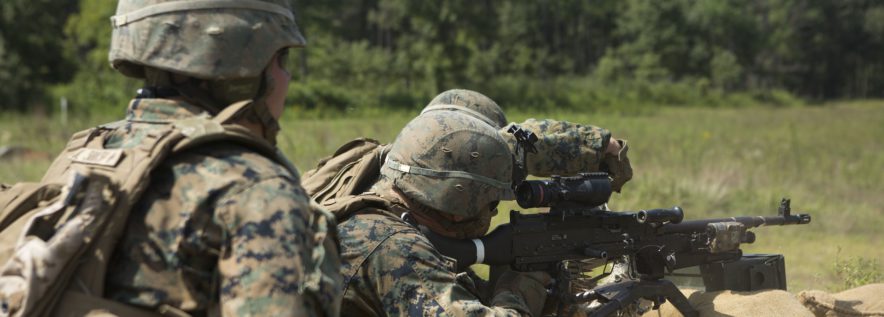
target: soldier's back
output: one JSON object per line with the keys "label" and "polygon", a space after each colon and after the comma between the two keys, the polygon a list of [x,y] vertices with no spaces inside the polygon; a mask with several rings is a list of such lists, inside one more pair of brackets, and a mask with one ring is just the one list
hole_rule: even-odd
{"label": "soldier's back", "polygon": [[[151,309],[172,308],[194,315],[210,314],[213,310],[232,315],[262,315],[295,313],[308,316],[323,312],[327,315],[336,315],[339,261],[337,248],[327,230],[334,230],[328,214],[312,208],[301,186],[297,172],[259,153],[248,146],[219,140],[168,157],[151,174],[149,186],[129,215],[126,229],[116,248],[106,278],[106,295],[114,300]],[[111,141],[128,147],[153,126],[135,122],[126,132]],[[151,118],[160,121],[170,118]]]}

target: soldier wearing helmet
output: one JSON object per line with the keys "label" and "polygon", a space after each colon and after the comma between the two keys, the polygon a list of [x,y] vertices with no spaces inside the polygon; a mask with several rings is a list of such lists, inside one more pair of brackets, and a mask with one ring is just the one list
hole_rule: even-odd
{"label": "soldier wearing helmet", "polygon": [[445,315],[489,315],[512,316],[539,314],[546,296],[545,289],[550,277],[544,273],[509,273],[507,280],[516,283],[502,283],[488,304],[484,304],[472,293],[456,282],[456,266],[451,259],[439,253],[421,232],[420,226],[449,237],[474,238],[485,234],[500,200],[511,199],[512,153],[495,128],[475,117],[460,112],[442,111],[422,114],[408,123],[390,146],[380,170],[380,178],[368,191],[350,198],[346,214],[337,229],[341,242],[344,277],[346,281],[342,314],[358,316]]}
{"label": "soldier wearing helmet", "polygon": [[511,126],[516,125],[537,134],[539,139],[535,146],[538,154],[528,156],[524,165],[527,174],[543,177],[554,175],[571,175],[583,172],[605,171],[611,175],[613,189],[619,192],[624,184],[632,178],[632,170],[627,155],[628,148],[625,140],[614,139],[609,130],[593,126],[548,119],[543,120],[529,119],[519,124],[509,123],[504,113],[498,104],[488,97],[478,92],[464,89],[452,89],[439,94],[423,109],[422,113],[437,111],[457,111],[471,115],[499,129],[499,133],[508,143],[511,149],[515,150],[517,142],[513,135],[507,132]]}
{"label": "soldier wearing helmet", "polygon": [[[421,114],[445,112],[457,112],[474,118],[496,129],[513,152],[517,152],[517,140],[509,130],[515,126],[537,134],[536,153],[523,158],[518,152],[519,165],[517,179],[528,174],[543,177],[554,175],[571,175],[584,172],[607,171],[612,177],[612,188],[619,193],[624,184],[632,178],[631,165],[626,155],[628,148],[625,140],[615,140],[607,129],[586,125],[548,119],[542,120],[531,119],[519,124],[509,124],[500,106],[490,98],[478,92],[464,89],[452,89],[439,94],[422,110]],[[389,148],[370,139],[357,139],[346,144],[336,151],[335,155],[322,160],[316,168],[304,173],[304,186],[310,196],[336,212],[338,199],[329,199],[333,197],[343,197],[361,193],[378,174],[380,164],[368,162],[377,161],[376,157],[383,157]],[[354,171],[353,167],[364,167],[374,169],[370,171]],[[331,184],[335,181],[346,182],[355,179],[360,181],[343,184]],[[336,175],[352,174],[359,177],[336,177]],[[361,164],[345,164],[352,160],[359,160]],[[377,147],[372,150],[364,151],[370,147]],[[365,154],[367,159],[358,159]]]}
{"label": "soldier wearing helmet", "polygon": [[[153,171],[147,188],[128,216],[126,227],[113,252],[104,280],[104,298],[92,298],[98,308],[131,307],[117,315],[148,316],[159,314],[181,316],[337,316],[340,302],[340,262],[330,213],[314,208],[300,185],[299,173],[278,152],[274,145],[290,76],[284,65],[287,49],[305,45],[288,0],[205,0],[183,1],[155,0],[119,0],[116,15],[111,18],[113,32],[109,57],[111,65],[124,75],[144,80],[144,86],[130,103],[126,120],[102,127],[113,130],[104,147],[109,149],[141,146],[144,140],[162,137],[170,126],[191,137],[207,135],[214,140],[163,159]],[[244,130],[234,142],[228,135]]]}
{"label": "soldier wearing helmet", "polygon": [[[456,266],[430,246],[418,231],[398,218],[404,214],[415,223],[447,236],[457,238],[475,238],[487,232],[497,201],[508,197],[508,190],[499,191],[503,182],[519,181],[512,177],[516,140],[508,131],[509,125],[501,108],[491,99],[475,91],[455,89],[438,94],[427,106],[400,134],[392,145],[382,145],[371,139],[357,139],[343,146],[332,156],[321,161],[317,167],[305,174],[304,185],[311,197],[334,213],[341,225],[337,228],[342,239],[343,273],[347,282],[343,312],[356,315],[400,315],[409,312],[433,313],[441,310],[458,312],[465,309],[501,313],[500,308],[485,307],[474,301],[481,296],[481,303],[514,308],[522,314],[542,304],[544,276],[536,274],[509,276],[494,294],[524,294],[520,303],[502,301],[504,297],[484,298],[488,291],[466,273],[454,274]],[[603,169],[611,171],[618,189],[632,176],[624,143],[613,139],[607,130],[587,125],[572,124],[561,121],[531,119],[522,124],[540,134],[538,153],[528,157],[527,172],[535,175],[566,174]],[[459,144],[450,136],[475,134],[471,141]],[[429,276],[439,284],[420,282],[417,275]],[[483,146],[484,151],[470,151],[465,145]],[[472,130],[460,127],[468,123]],[[396,295],[409,300],[396,300]],[[489,153],[501,152],[492,158]],[[465,305],[462,300],[473,301]]]}

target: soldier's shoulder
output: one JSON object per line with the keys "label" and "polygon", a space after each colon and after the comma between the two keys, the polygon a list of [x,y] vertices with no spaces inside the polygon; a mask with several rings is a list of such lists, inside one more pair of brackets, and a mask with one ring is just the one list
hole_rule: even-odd
{"label": "soldier's shoulder", "polygon": [[421,252],[437,253],[427,238],[414,226],[400,219],[388,215],[374,214],[358,214],[341,223],[338,228],[343,249],[359,250],[361,252],[371,252],[381,257],[394,257],[398,255],[407,255],[411,256]]}
{"label": "soldier's shoulder", "polygon": [[348,241],[358,244],[374,241],[381,241],[386,240],[393,236],[401,237],[405,238],[420,234],[417,228],[400,219],[388,215],[380,214],[356,214],[341,222],[338,226],[339,236],[342,240],[342,244]]}
{"label": "soldier's shoulder", "polygon": [[[340,241],[342,254],[344,258],[369,256],[377,254],[379,250],[392,249],[388,246],[401,245],[406,245],[420,239],[425,239],[418,229],[402,220],[388,215],[378,214],[357,214],[340,223],[337,227]],[[391,256],[392,254],[385,253],[381,256]]]}
{"label": "soldier's shoulder", "polygon": [[[365,261],[370,272],[381,275],[389,275],[398,280],[415,278],[411,272],[454,272],[456,268],[456,261],[441,254],[424,235],[416,228],[397,225],[388,230],[385,238],[377,243]],[[423,283],[415,279],[410,282],[399,281],[401,283]]]}
{"label": "soldier's shoulder", "polygon": [[213,142],[173,155],[163,163],[172,166],[180,173],[197,174],[209,181],[222,182],[234,182],[246,184],[256,183],[268,179],[281,178],[297,184],[300,183],[297,172],[291,171],[283,165],[261,154],[257,151],[246,146],[234,143],[222,142]]}
{"label": "soldier's shoulder", "polygon": [[285,167],[271,159],[263,156],[254,150],[242,145],[215,142],[172,154],[161,162],[157,170],[152,173],[150,187],[159,192],[166,192],[182,203],[190,205],[215,206],[219,203],[231,207],[252,202],[276,205],[282,208],[296,207],[301,215],[313,214],[309,209],[309,198],[304,191],[296,174],[291,172]]}

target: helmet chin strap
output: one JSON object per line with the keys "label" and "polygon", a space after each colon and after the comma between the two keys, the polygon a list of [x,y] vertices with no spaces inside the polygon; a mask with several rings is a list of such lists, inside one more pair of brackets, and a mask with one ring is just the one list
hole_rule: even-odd
{"label": "helmet chin strap", "polygon": [[213,115],[217,115],[230,105],[247,99],[250,94],[252,101],[243,111],[233,115],[239,119],[254,121],[261,126],[260,136],[272,145],[276,145],[276,139],[280,129],[279,121],[271,114],[267,101],[270,94],[277,88],[268,67],[263,70],[260,77],[260,83],[254,85],[254,80],[249,83],[249,79],[210,81],[202,80],[190,77],[176,78],[172,72],[154,68],[145,67],[145,83],[146,87],[162,88],[167,87],[173,89],[190,102],[204,109]]}
{"label": "helmet chin strap", "polygon": [[267,101],[270,94],[276,89],[275,84],[269,70],[266,67],[262,74],[262,79],[261,86],[256,97],[250,107],[255,117],[259,122],[262,128],[263,138],[270,143],[275,146],[277,136],[280,130],[279,121],[271,114]]}
{"label": "helmet chin strap", "polygon": [[395,213],[401,212],[398,216],[410,223],[421,225],[438,234],[451,238],[461,239],[470,238],[476,238],[484,235],[489,230],[491,217],[496,214],[496,210],[483,210],[479,216],[475,218],[463,221],[455,221],[447,217],[445,213],[430,208],[410,199],[389,182],[377,186],[379,196],[380,196],[390,201]]}
{"label": "helmet chin strap", "polygon": [[471,239],[481,237],[488,231],[490,225],[492,210],[483,211],[478,217],[463,221],[454,221],[445,216],[443,212],[430,209],[413,206],[409,206],[409,215],[418,223],[425,226],[436,233],[450,238],[463,239]]}
{"label": "helmet chin strap", "polygon": [[[261,131],[255,131],[266,141],[275,146],[276,144],[276,138],[280,130],[279,122],[271,113],[267,103],[268,97],[275,87],[272,78],[266,68],[262,73],[258,87],[251,100],[250,104],[234,115],[234,120],[244,120],[249,121],[260,126]],[[187,93],[181,92],[189,97],[195,96],[201,98],[193,98],[202,103],[217,104],[223,105],[219,110],[212,113],[217,114],[230,106],[228,105],[245,100],[231,100],[223,102],[219,102],[215,95],[219,95],[217,90],[214,95],[211,91],[203,89],[195,89],[195,91],[187,90],[187,92],[191,92],[190,96]],[[230,85],[225,85],[216,83],[208,85],[216,89],[232,89]]]}
{"label": "helmet chin strap", "polygon": [[214,115],[218,114],[226,105],[215,98],[212,95],[206,88],[202,87],[203,85],[202,81],[192,78],[188,78],[183,82],[174,84],[174,88],[180,92],[182,96]]}
{"label": "helmet chin strap", "polygon": [[[199,80],[191,77],[180,76],[168,71],[149,67],[144,67],[144,73],[145,77],[144,81],[145,87],[158,90],[163,89],[174,90],[190,103],[203,109],[214,115],[218,113],[223,109],[225,105],[214,97],[204,85],[204,81]],[[148,98],[162,98],[162,96],[151,96]]]}

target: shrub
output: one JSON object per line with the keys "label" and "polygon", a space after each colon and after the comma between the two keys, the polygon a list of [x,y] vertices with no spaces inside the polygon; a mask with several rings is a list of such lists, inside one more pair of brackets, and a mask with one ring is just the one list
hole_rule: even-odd
{"label": "shrub", "polygon": [[879,282],[884,277],[881,272],[879,263],[877,259],[869,259],[862,257],[850,257],[843,260],[840,256],[840,246],[833,266],[835,274],[843,281],[843,288],[846,289],[854,288],[863,285]]}

